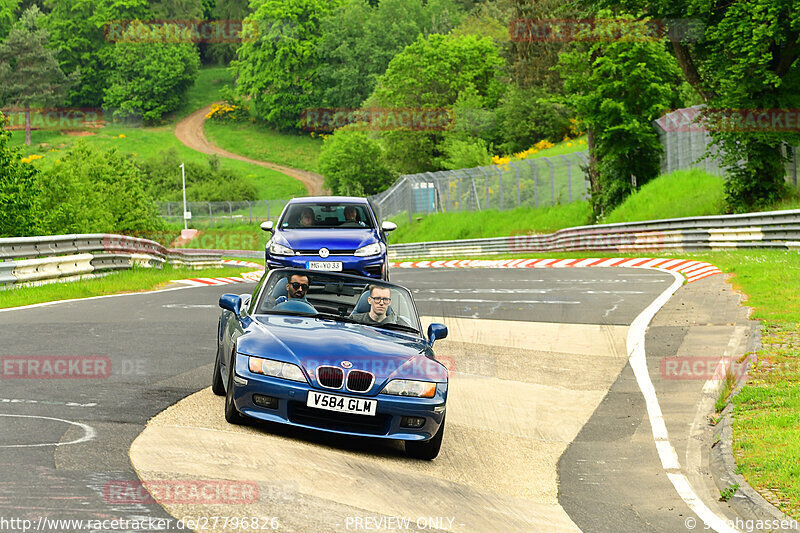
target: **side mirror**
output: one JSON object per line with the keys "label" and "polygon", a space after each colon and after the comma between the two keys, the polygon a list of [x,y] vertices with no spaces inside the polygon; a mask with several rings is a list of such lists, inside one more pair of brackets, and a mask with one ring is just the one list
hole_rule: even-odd
{"label": "side mirror", "polygon": [[396,230],[398,226],[394,223],[389,221],[383,221],[381,225],[382,230],[386,232],[390,232]]}
{"label": "side mirror", "polygon": [[273,232],[273,222],[271,221],[266,221],[262,223],[261,222],[260,228],[265,231],[272,232]]}
{"label": "side mirror", "polygon": [[223,309],[227,310],[235,314],[236,318],[240,318],[241,314],[240,310],[241,304],[241,297],[236,295],[230,294],[223,294],[219,299],[219,306]]}
{"label": "side mirror", "polygon": [[433,345],[434,341],[440,339],[446,338],[448,333],[447,327],[443,324],[439,323],[433,323],[429,325],[429,326],[427,331],[430,345]]}

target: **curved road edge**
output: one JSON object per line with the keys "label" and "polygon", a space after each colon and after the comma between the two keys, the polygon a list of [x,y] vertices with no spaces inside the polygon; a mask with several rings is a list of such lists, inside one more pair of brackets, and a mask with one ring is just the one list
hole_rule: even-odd
{"label": "curved road edge", "polygon": [[225,150],[211,143],[204,134],[203,127],[212,104],[194,112],[177,123],[174,133],[177,139],[186,146],[192,149],[203,153],[241,161],[257,165],[277,171],[300,181],[311,196],[324,195],[323,177],[316,173],[284,166],[269,162],[251,159]]}

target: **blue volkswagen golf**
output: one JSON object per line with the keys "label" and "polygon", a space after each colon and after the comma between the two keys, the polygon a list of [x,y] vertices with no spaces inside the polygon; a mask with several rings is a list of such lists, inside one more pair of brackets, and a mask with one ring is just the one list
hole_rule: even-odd
{"label": "blue volkswagen golf", "polygon": [[260,228],[273,234],[266,245],[265,257],[267,270],[287,267],[340,272],[388,280],[386,233],[397,228],[394,223],[386,221],[379,225],[377,218],[366,198],[329,196],[296,198],[289,201],[282,212],[276,225],[271,221],[263,222]]}

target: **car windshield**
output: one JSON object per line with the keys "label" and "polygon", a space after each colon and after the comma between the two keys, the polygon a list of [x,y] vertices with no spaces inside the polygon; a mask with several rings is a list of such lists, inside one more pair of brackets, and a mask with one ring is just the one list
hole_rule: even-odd
{"label": "car windshield", "polygon": [[420,333],[420,322],[409,290],[399,286],[375,280],[366,280],[336,273],[286,269],[271,271],[267,280],[262,286],[255,309],[257,314],[283,314],[303,316],[313,316],[346,322],[357,322],[380,328]]}
{"label": "car windshield", "polygon": [[301,203],[290,205],[279,222],[279,229],[333,228],[374,228],[373,223],[365,204],[347,203]]}

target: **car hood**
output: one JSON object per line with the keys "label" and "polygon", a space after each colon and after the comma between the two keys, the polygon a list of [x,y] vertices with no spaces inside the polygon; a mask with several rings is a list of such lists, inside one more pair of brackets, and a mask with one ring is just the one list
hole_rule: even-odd
{"label": "car hood", "polygon": [[375,376],[374,392],[379,391],[388,380],[396,378],[446,382],[448,377],[446,368],[425,354],[430,353],[425,339],[404,333],[358,324],[338,322],[332,320],[280,315],[258,315],[238,340],[238,352],[245,354],[277,359],[298,364],[304,371],[312,384],[316,384],[316,368],[325,364],[342,368],[342,361],[352,362],[352,368],[372,372]]}
{"label": "car hood", "polygon": [[318,229],[292,229],[276,231],[273,237],[274,241],[296,250],[315,250],[324,247],[334,250],[353,250],[377,242],[379,238],[376,230],[366,228],[342,229],[338,228],[326,229]]}

